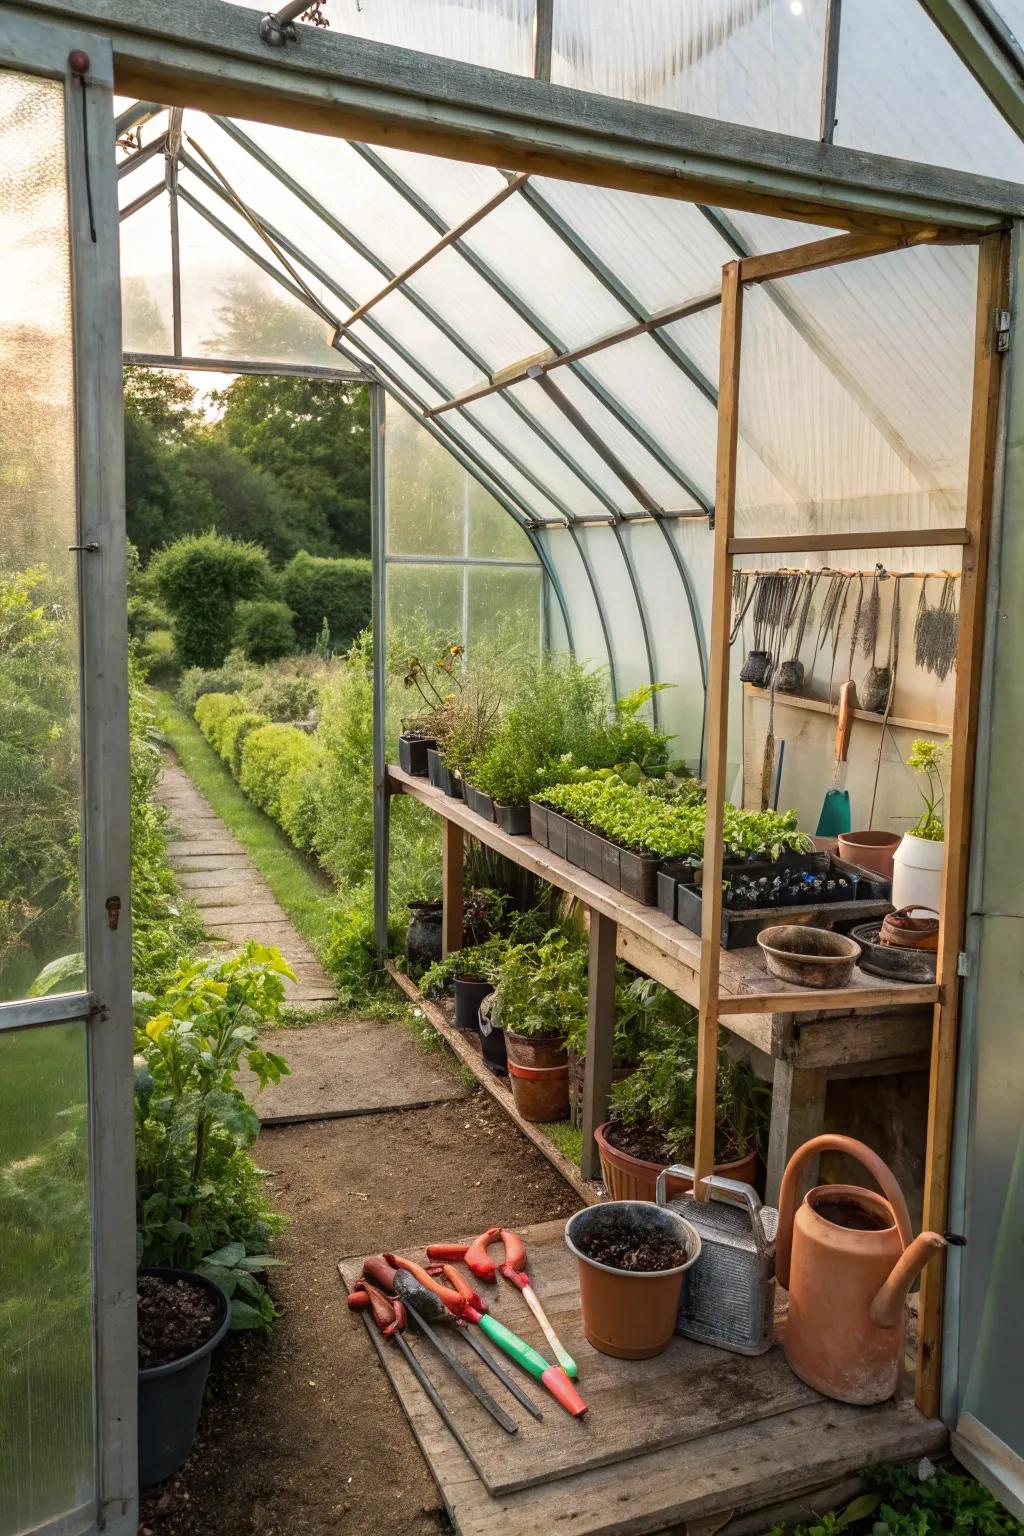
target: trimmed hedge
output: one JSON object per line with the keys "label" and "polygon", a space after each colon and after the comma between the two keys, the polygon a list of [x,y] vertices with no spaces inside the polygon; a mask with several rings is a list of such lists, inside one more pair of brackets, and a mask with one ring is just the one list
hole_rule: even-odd
{"label": "trimmed hedge", "polygon": [[229,716],[224,724],[221,734],[220,754],[235,778],[240,778],[245,746],[250,733],[270,723],[266,715],[247,709]]}
{"label": "trimmed hedge", "polygon": [[270,598],[242,600],[236,605],[234,642],[248,659],[255,663],[264,663],[278,659],[295,650],[296,642],[292,611],[286,603]]}
{"label": "trimmed hedge", "polygon": [[281,591],[285,601],[294,613],[295,632],[299,644],[305,648],[312,648],[320,636],[326,619],[333,651],[346,651],[358,634],[370,624],[372,613],[371,563],[366,559],[316,557],[300,551],[293,558],[281,575]]}
{"label": "trimmed hedge", "polygon": [[242,752],[239,782],[244,792],[262,809],[288,831],[284,821],[286,807],[295,815],[294,797],[297,789],[296,782],[313,763],[318,753],[311,737],[297,727],[281,723],[269,723],[251,731],[246,738]]}
{"label": "trimmed hedge", "polygon": [[250,712],[247,702],[240,694],[211,692],[203,695],[196,704],[194,713],[196,721],[203,735],[218,754],[223,756],[222,745],[226,728],[232,717]]}
{"label": "trimmed hedge", "polygon": [[274,579],[266,551],[256,544],[224,537],[212,531],[198,535],[187,535],[155,554],[148,573],[170,615],[177,657],[183,667],[220,667],[232,645],[235,625],[235,606],[240,600],[262,597],[273,591]]}

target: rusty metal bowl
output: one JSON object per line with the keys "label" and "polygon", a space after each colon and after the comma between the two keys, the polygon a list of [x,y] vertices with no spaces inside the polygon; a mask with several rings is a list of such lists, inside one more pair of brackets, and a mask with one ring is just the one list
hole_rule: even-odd
{"label": "rusty metal bowl", "polygon": [[779,979],[802,986],[821,988],[843,987],[848,984],[861,953],[861,946],[851,938],[825,929],[806,925],[784,924],[767,928],[758,935],[757,942],[761,949],[768,972]]}

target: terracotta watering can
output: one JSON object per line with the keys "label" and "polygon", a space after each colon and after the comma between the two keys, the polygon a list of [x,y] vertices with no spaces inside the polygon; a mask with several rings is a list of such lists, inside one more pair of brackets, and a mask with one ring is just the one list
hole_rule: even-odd
{"label": "terracotta watering can", "polygon": [[[824,1134],[805,1143],[790,1159],[781,1184],[776,1261],[776,1279],[790,1294],[784,1341],[785,1355],[795,1374],[824,1395],[852,1404],[873,1404],[888,1400],[896,1391],[904,1355],[907,1291],[926,1263],[948,1244],[945,1236],[925,1231],[914,1240],[906,1201],[890,1168],[864,1144],[842,1135]],[[825,1150],[841,1151],[857,1159],[882,1188],[885,1197],[858,1186],[822,1185],[811,1190],[796,1209],[801,1171],[811,1157]]]}

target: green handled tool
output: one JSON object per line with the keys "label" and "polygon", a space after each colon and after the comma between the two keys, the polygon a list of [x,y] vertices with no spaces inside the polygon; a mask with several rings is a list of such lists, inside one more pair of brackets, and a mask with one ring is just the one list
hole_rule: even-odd
{"label": "green handled tool", "polygon": [[553,1366],[528,1343],[489,1314],[479,1312],[467,1304],[463,1315],[468,1322],[477,1324],[489,1339],[530,1375],[541,1383],[563,1408],[576,1419],[586,1414],[587,1406],[566,1374],[560,1367]]}

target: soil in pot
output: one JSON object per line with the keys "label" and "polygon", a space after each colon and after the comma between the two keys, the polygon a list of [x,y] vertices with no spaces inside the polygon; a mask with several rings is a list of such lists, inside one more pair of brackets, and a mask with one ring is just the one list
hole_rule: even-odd
{"label": "soil in pot", "polygon": [[636,1233],[614,1232],[583,1234],[576,1245],[584,1256],[615,1269],[636,1272],[652,1272],[666,1270],[683,1264],[687,1257],[687,1248],[670,1237],[659,1233],[651,1233],[638,1238]]}
{"label": "soil in pot", "polygon": [[[601,1163],[602,1177],[612,1200],[655,1201],[658,1174],[664,1168],[681,1159],[672,1155],[660,1134],[645,1128],[624,1126],[609,1121],[595,1130]],[[761,1181],[760,1159],[755,1149],[729,1159],[729,1149],[719,1146],[714,1173],[758,1187]],[[692,1180],[673,1175],[667,1182],[667,1197],[673,1199],[692,1188]]]}
{"label": "soil in pot", "polygon": [[138,1363],[140,1370],[167,1364],[194,1352],[207,1342],[217,1326],[219,1308],[214,1294],[183,1279],[171,1280],[155,1275],[141,1275],[137,1282],[138,1342]]}

